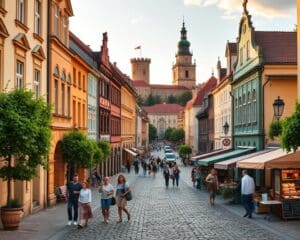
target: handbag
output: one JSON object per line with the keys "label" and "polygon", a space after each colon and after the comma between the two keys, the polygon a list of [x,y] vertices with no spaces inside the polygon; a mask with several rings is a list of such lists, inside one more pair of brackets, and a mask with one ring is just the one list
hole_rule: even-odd
{"label": "handbag", "polygon": [[132,200],[132,194],[130,190],[125,196],[125,199],[128,201]]}
{"label": "handbag", "polygon": [[117,198],[113,197],[111,199],[111,205],[115,205],[116,203],[116,199]]}

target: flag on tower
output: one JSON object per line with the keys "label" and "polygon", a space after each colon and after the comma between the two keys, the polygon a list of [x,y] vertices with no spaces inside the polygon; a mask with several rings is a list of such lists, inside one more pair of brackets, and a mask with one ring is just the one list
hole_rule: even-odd
{"label": "flag on tower", "polygon": [[135,46],[134,50],[138,50],[142,48],[141,47],[140,45],[136,47]]}

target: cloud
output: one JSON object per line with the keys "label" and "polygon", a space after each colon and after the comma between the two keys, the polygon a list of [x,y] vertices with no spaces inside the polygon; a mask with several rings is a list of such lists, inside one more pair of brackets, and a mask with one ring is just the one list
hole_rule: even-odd
{"label": "cloud", "polygon": [[[281,17],[287,17],[291,14],[289,13],[296,8],[296,0],[283,0],[285,1],[279,0],[248,0],[248,9],[252,15],[261,16],[266,18]],[[201,7],[205,7],[215,5],[220,9],[224,11],[223,17],[227,19],[231,19],[237,17],[237,13],[240,13],[242,10],[242,0],[183,0],[185,5],[193,5]]]}
{"label": "cloud", "polygon": [[133,25],[138,24],[143,21],[144,17],[142,16],[137,16],[139,17],[135,17],[130,20],[130,23]]}

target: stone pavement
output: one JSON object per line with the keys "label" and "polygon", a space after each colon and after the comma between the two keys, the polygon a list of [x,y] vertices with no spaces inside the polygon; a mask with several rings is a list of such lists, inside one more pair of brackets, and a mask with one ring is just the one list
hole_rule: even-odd
{"label": "stone pavement", "polygon": [[180,188],[172,187],[166,189],[163,184],[163,178],[161,172],[155,178],[151,177],[139,177],[131,185],[134,199],[129,204],[129,209],[132,215],[132,219],[128,221],[123,217],[123,223],[117,224],[117,214],[115,205],[112,207],[111,217],[109,225],[104,223],[98,210],[94,215],[94,217],[87,228],[81,229],[72,228],[61,239],[69,240],[84,239],[103,239],[107,240],[112,239],[116,240],[133,239],[141,239],[145,240],[158,239],[224,239],[268,239],[268,240],[281,238],[251,222],[251,220],[242,218],[232,214],[221,206],[213,207],[209,206],[206,195],[199,195],[199,192],[189,186],[182,180]]}

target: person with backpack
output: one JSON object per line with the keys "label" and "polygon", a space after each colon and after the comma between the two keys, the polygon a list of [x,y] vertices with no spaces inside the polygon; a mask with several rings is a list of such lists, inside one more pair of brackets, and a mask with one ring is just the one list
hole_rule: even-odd
{"label": "person with backpack", "polygon": [[124,211],[127,215],[128,221],[130,221],[131,217],[131,215],[128,210],[127,207],[127,196],[125,195],[130,194],[131,197],[131,190],[128,183],[123,175],[119,175],[117,180],[116,193],[116,199],[118,210],[119,219],[117,223],[121,223],[122,221],[122,211]]}

